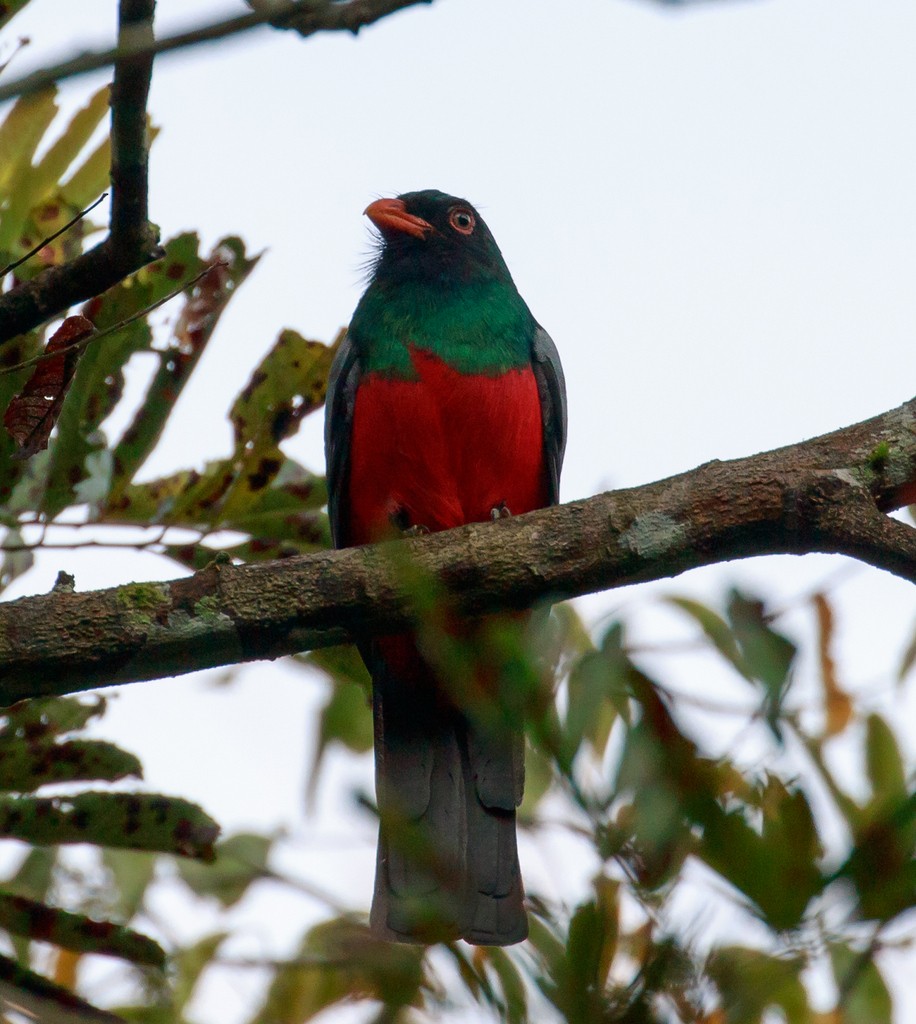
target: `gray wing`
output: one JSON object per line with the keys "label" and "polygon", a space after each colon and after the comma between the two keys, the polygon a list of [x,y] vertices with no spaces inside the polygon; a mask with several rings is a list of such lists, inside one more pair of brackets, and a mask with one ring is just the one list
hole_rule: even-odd
{"label": "gray wing", "polygon": [[544,441],[548,472],[549,498],[551,505],[559,502],[559,478],[565,451],[567,428],[567,407],[565,378],[557,349],[549,334],[538,325],[532,344],[533,366],[540,398]]}
{"label": "gray wing", "polygon": [[354,404],[361,371],[357,351],[348,334],[343,340],[330,369],[326,401],[325,428],[325,446],[328,500],[328,512],[333,543],[338,548],[347,546],[345,511],[343,504],[346,495]]}

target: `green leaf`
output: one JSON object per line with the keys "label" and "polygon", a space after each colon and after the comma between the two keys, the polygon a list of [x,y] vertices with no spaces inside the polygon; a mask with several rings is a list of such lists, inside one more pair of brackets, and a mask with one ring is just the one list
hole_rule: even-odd
{"label": "green leaf", "polygon": [[[676,875],[693,845],[688,816],[691,805],[703,802],[698,791],[686,793],[680,788],[685,785],[692,789],[696,785],[688,780],[700,778],[695,770],[679,778],[677,770],[666,764],[666,749],[642,721],[627,734],[618,772],[617,791],[631,794],[629,804],[621,807],[617,820],[602,838],[605,856],[624,855],[633,874],[641,886],[654,890],[666,884]],[[711,802],[710,793],[701,797]]]}
{"label": "green leaf", "polygon": [[30,850],[22,860],[18,869],[11,877],[2,883],[3,889],[9,893],[37,900],[44,900],[50,890],[57,858],[57,850],[51,847],[37,847]]}
{"label": "green leaf", "polygon": [[337,742],[357,753],[365,753],[373,748],[373,727],[371,707],[371,679],[355,645],[345,645],[313,650],[296,660],[316,668],[326,676],[332,686],[320,716],[318,738],[309,783],[309,794],[314,792],[322,759],[328,745]]}
{"label": "green leaf", "polygon": [[482,950],[499,981],[499,984],[503,994],[504,1010],[502,1017],[508,1024],[525,1024],[528,1020],[528,1006],[526,989],[519,969],[512,958],[500,947],[490,947]]}
{"label": "green leaf", "polygon": [[11,736],[26,738],[33,742],[43,738],[50,738],[82,729],[93,719],[103,715],[107,705],[106,699],[100,695],[87,698],[71,697],[53,697],[25,700],[0,710],[0,739],[6,739]]}
{"label": "green leaf", "polygon": [[536,901],[529,916],[529,942],[536,951],[544,965],[546,974],[553,975],[566,954],[565,944],[555,926]]}
{"label": "green leaf", "polygon": [[77,210],[85,209],[109,186],[111,159],[111,137],[106,137],[90,152],[86,158],[61,185],[61,196],[71,207]]}
{"label": "green leaf", "polygon": [[279,1021],[294,1021],[298,1024],[311,1020],[329,1006],[354,999],[377,999],[384,1004],[385,1020],[394,1021],[398,1012],[405,1007],[418,1004],[422,990],[428,987],[424,971],[424,949],[417,947],[390,943],[373,937],[367,928],[344,917],[321,923],[307,933],[296,956],[290,964],[278,968],[263,1005],[250,1024],[275,1024]]}
{"label": "green leaf", "polygon": [[0,564],[0,590],[4,589],[17,578],[31,569],[35,560],[34,552],[25,545],[25,541],[20,531],[15,529],[9,529],[3,539],[4,550],[2,560]]}
{"label": "green leaf", "polygon": [[836,984],[840,994],[839,1007],[843,1024],[892,1024],[894,1017],[891,995],[877,966],[868,952],[858,953],[841,943],[832,943],[830,947],[830,955]]}
{"label": "green leaf", "polygon": [[92,96],[84,107],[77,111],[57,140],[33,169],[29,177],[29,208],[42,201],[54,198],[60,179],[77,157],[103,119],[107,116],[109,109],[110,86],[106,84]]}
{"label": "green leaf", "polygon": [[138,759],[113,744],[102,741],[74,740],[61,743],[50,741],[24,742],[0,735],[0,791],[30,793],[41,786],[53,783],[94,780],[113,781],[129,776],[142,777],[142,768]]}
{"label": "green leaf", "polygon": [[192,861],[177,863],[179,873],[183,880],[197,895],[214,897],[226,908],[233,906],[243,897],[254,882],[272,876],[267,864],[274,840],[270,837],[251,833],[238,833],[218,843],[215,849],[215,859],[204,865]]}
{"label": "green leaf", "polygon": [[783,701],[789,685],[790,674],[796,651],[795,645],[771,628],[762,602],[732,590],[728,602],[728,616],[735,636],[740,646],[744,662],[751,675],[763,685],[766,693],[764,704],[768,724],[778,736],[778,723]]}
{"label": "green leaf", "polygon": [[916,629],[914,629],[913,634],[908,644],[903,653],[897,675],[898,682],[903,682],[916,662]]}
{"label": "green leaf", "polygon": [[323,405],[329,370],[343,334],[331,346],[304,338],[295,331],[285,330],[257,369],[233,405],[230,415],[235,435],[235,452],[232,459],[233,475],[218,495],[219,523],[230,523],[248,511],[275,479],[285,460],[278,443],[294,433],[302,419]]}
{"label": "green leaf", "polygon": [[[67,201],[59,192],[59,179],[76,158],[109,110],[109,89],[107,85],[93,95],[85,107],[76,113],[62,133],[37,164],[29,168],[29,173],[20,183],[4,214],[4,221],[11,228],[14,223],[19,225],[16,236],[8,236],[0,225],[0,245],[17,257],[23,256],[66,226],[82,208]],[[83,238],[95,229],[88,220],[82,220],[57,238],[41,246],[40,252],[17,270],[20,279],[29,281],[49,265],[60,265],[73,259],[82,252]],[[105,184],[104,180],[93,198],[97,196]]]}
{"label": "green leaf", "polygon": [[[8,879],[2,883],[2,888],[11,895],[21,896],[30,899],[44,901],[52,886],[57,859],[57,852],[56,848],[40,847],[33,847],[24,858],[15,873]],[[20,936],[10,935],[17,958],[22,966],[28,966],[30,962],[29,949],[29,941]]]}
{"label": "green leaf", "polygon": [[[87,346],[78,366],[57,423],[57,436],[52,442],[47,487],[40,509],[51,518],[77,500],[76,487],[90,474],[86,464],[87,457],[106,448],[106,439],[98,428],[120,399],[124,385],[124,367],[135,353],[151,348],[151,330],[144,318]],[[166,243],[164,257],[87,303],[84,313],[100,331],[117,324],[169,294],[177,284],[202,269],[203,263],[197,254],[197,235],[183,234]]]}
{"label": "green leaf", "polygon": [[856,830],[856,842],[846,861],[837,873],[837,877],[845,878],[851,881],[859,898],[858,916],[867,919],[886,921],[916,905],[916,792],[895,804],[881,806],[881,813]]}
{"label": "green leaf", "polygon": [[894,732],[883,718],[876,714],[870,714],[866,723],[866,770],[873,794],[873,798],[870,810],[875,811],[880,807],[897,803],[907,795],[907,787],[904,763]]}
{"label": "green leaf", "polygon": [[48,798],[0,796],[0,836],[19,839],[39,845],[85,842],[106,846],[160,851],[208,860],[214,856],[213,843],[219,831],[218,826],[198,806],[180,798],[143,794],[84,792],[72,796]]}
{"label": "green leaf", "polygon": [[114,897],[110,912],[124,922],[129,921],[143,908],[146,893],[155,875],[157,859],[154,854],[131,850],[107,848],[102,850],[102,862],[110,875],[112,884],[108,888],[109,899]]}
{"label": "green leaf", "polygon": [[717,805],[710,805],[703,822],[704,829],[697,853],[702,859],[752,901],[772,928],[782,930],[798,926],[812,898],[822,890],[824,881],[819,865],[821,847],[809,804],[802,790],[788,790],[778,779],[770,778],[760,795],[759,808],[748,813],[753,820],[759,816],[763,821],[759,832],[741,810],[722,811]]}
{"label": "green leaf", "polygon": [[357,753],[365,753],[373,748],[373,730],[372,715],[366,689],[358,683],[342,682],[332,686],[331,693],[320,714],[319,730],[309,786],[310,793],[314,791],[321,762],[328,745],[335,742]]}
{"label": "green leaf", "polygon": [[740,947],[726,947],[714,951],[707,962],[707,972],[718,987],[727,1024],[756,1024],[763,1021],[765,1012],[770,1009],[782,1009],[787,1024],[813,1024],[814,1019],[800,974],[805,962],[800,958],[777,957],[758,950]]}
{"label": "green leaf", "polygon": [[603,756],[613,723],[622,707],[628,703],[629,695],[627,684],[630,666],[626,659],[619,656],[620,651],[603,648],[599,651],[587,653],[575,663],[570,672],[568,682],[568,701],[565,726],[566,757],[571,761],[578,751],[583,741],[587,740],[597,758]]}
{"label": "green leaf", "polygon": [[[23,223],[23,227],[15,248],[16,256],[20,257],[38,247],[38,251],[16,269],[18,280],[27,281],[35,278],[50,266],[60,266],[74,259],[83,252],[85,239],[100,228],[89,219],[84,218],[75,223],[71,223],[80,210],[64,201],[58,194],[31,207]],[[50,237],[62,231],[55,239]],[[48,321],[45,326],[49,326],[52,321]]]}
{"label": "green leaf", "polygon": [[526,739],[525,756],[525,788],[522,802],[518,809],[518,817],[521,822],[529,822],[533,820],[539,803],[549,790],[554,780],[553,763],[538,746]]}
{"label": "green leaf", "polygon": [[165,964],[165,953],[155,941],[135,931],[107,922],[94,920],[85,916],[50,907],[45,903],[0,892],[0,927],[10,932],[81,953],[92,953],[118,957],[133,963],[163,968]]}
{"label": "green leaf", "polygon": [[228,933],[221,931],[206,936],[190,946],[179,951],[172,960],[176,974],[173,990],[172,1020],[179,1019],[182,1012],[192,997],[201,975],[212,962]]}
{"label": "green leaf", "polygon": [[596,893],[595,899],[581,903],[572,914],[563,959],[554,964],[553,975],[556,986],[550,998],[569,1021],[603,1020],[602,1006],[611,965],[615,954],[619,932],[617,899],[618,884],[601,875],[594,882]]}
{"label": "green leaf", "polygon": [[750,673],[732,630],[727,622],[714,611],[701,603],[689,598],[675,596],[665,599],[671,604],[688,614],[700,627],[707,638],[721,655],[746,679],[751,679]]}
{"label": "green leaf", "polygon": [[51,88],[19,98],[0,126],[0,153],[4,154],[0,166],[0,200],[6,199],[0,223],[0,261],[7,262],[4,257],[15,254],[17,238],[22,231],[29,210],[28,195],[28,183],[32,168],[32,158],[41,140],[57,113],[56,89]]}
{"label": "green leaf", "polygon": [[0,995],[15,994],[14,1005],[24,1012],[27,1018],[47,1024],[122,1024],[121,1018],[95,1007],[76,996],[68,989],[55,984],[34,972],[20,966],[5,956],[0,955]]}
{"label": "green leaf", "polygon": [[159,367],[133,420],[114,450],[113,457],[115,471],[108,506],[116,509],[122,494],[157,443],[174,406],[204,351],[223,312],[234,294],[256,265],[259,257],[248,258],[241,239],[229,237],[218,242],[207,261],[212,268],[186,295],[185,303],[176,320],[169,343],[158,355]]}

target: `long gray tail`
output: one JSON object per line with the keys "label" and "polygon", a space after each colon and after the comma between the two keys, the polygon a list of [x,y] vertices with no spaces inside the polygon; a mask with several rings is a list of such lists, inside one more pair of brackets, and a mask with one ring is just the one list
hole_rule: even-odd
{"label": "long gray tail", "polygon": [[376,934],[395,941],[432,942],[463,938],[478,945],[507,945],[524,940],[528,931],[516,845],[516,807],[521,801],[524,782],[523,737],[521,730],[489,729],[471,721],[437,695],[435,685],[410,685],[397,678],[377,659],[373,665],[376,777],[380,826],[371,927]]}

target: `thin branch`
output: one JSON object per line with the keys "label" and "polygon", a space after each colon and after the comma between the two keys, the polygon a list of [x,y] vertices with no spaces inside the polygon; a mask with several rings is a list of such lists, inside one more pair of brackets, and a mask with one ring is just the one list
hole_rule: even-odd
{"label": "thin branch", "polygon": [[119,253],[147,253],[156,247],[157,239],[148,219],[148,164],[149,138],[147,122],[147,104],[152,75],[153,55],[150,49],[154,44],[153,23],[155,0],[119,0],[119,45],[135,42],[145,48],[138,53],[118,58],[111,93],[111,130],[112,146],[111,169],[112,196],[110,220],[110,240],[112,248]]}
{"label": "thin branch", "polygon": [[67,231],[94,209],[109,195],[106,191],[97,200],[78,213],[64,225],[52,234],[43,239],[27,253],[15,261],[0,269],[0,278],[4,277],[9,273],[25,263],[44,248]]}
{"label": "thin branch", "polygon": [[[112,197],[109,235],[101,244],[61,266],[51,267],[0,297],[0,346],[80,302],[98,295],[162,255],[155,228],[147,220],[147,167],[148,149],[146,103],[152,72],[152,22],[155,0],[121,0],[119,11],[119,44],[124,44],[125,54],[116,61],[112,94]],[[140,41],[147,48],[137,53],[128,51],[130,41]]]}
{"label": "thin branch", "polygon": [[433,0],[350,0],[346,3],[329,0],[318,7],[313,0],[281,0],[274,3],[259,3],[256,12],[222,20],[155,41],[137,36],[119,39],[117,48],[86,52],[49,68],[31,73],[0,87],[0,101],[35,92],[61,81],[110,66],[124,58],[163,54],[229,37],[269,24],[293,29],[304,37],[322,31],[348,31],[355,34],[361,28],[404,8]]}
{"label": "thin branch", "polygon": [[[43,531],[43,535],[40,540],[28,543],[10,544],[0,544],[0,553],[42,550],[78,550],[86,548],[115,549],[126,549],[140,551],[150,550],[164,544],[164,539],[170,527],[163,527],[155,537],[144,541],[123,541],[91,539],[83,541],[46,543],[44,539],[44,533],[55,524],[48,524]],[[214,556],[219,552],[213,551]],[[196,544],[200,541],[192,541]]]}
{"label": "thin branch", "polygon": [[37,364],[47,359],[59,356],[74,349],[82,349],[119,331],[135,322],[144,318],[154,311],[190,288],[216,268],[226,266],[223,261],[216,261],[209,264],[201,271],[157,301],[101,331],[51,352],[45,351],[11,366],[0,368],[0,377]]}
{"label": "thin branch", "polygon": [[916,582],[916,530],[883,515],[916,499],[916,402],[915,398],[898,409],[816,439],[744,459],[711,463],[662,481],[500,521],[390,543],[243,566],[232,565],[224,554],[192,577],[84,593],[53,593],[0,604],[0,705],[27,697],[64,693],[284,655],[403,630],[415,622],[414,603],[419,581],[434,580],[450,594],[456,614],[479,615],[676,575],[691,568],[760,554],[846,553]]}

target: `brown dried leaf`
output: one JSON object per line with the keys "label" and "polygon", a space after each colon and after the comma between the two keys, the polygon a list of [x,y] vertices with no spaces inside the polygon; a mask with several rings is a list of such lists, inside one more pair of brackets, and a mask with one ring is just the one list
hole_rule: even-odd
{"label": "brown dried leaf", "polygon": [[831,737],[837,735],[843,731],[851,719],[853,709],[851,699],[841,687],[837,677],[836,666],[831,653],[831,648],[834,632],[833,611],[824,594],[817,593],[812,599],[817,616],[818,630],[818,654],[824,691],[825,727],[825,737]]}
{"label": "brown dried leaf", "polygon": [[12,399],[4,415],[4,425],[17,444],[18,450],[14,457],[20,459],[28,458],[47,447],[49,436],[58,416],[81,354],[82,348],[75,345],[92,335],[95,329],[92,323],[80,314],[66,318],[45,347],[45,357],[37,365],[21,392]]}

